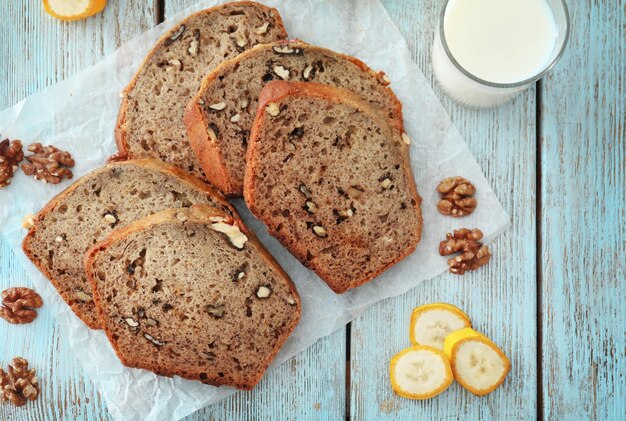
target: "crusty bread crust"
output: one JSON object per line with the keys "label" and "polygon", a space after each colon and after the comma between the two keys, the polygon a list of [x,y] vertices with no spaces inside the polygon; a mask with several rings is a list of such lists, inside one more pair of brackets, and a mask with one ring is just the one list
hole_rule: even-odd
{"label": "crusty bread crust", "polygon": [[[260,164],[259,147],[259,133],[264,124],[267,117],[265,110],[269,102],[279,102],[285,98],[292,97],[313,97],[336,103],[344,103],[371,115],[378,120],[380,124],[385,124],[386,119],[374,110],[357,95],[347,90],[330,86],[307,82],[270,81],[260,93],[255,121],[251,131],[250,141],[247,152],[247,161],[244,182],[244,199],[249,209],[259,219],[261,214],[259,206],[254,199],[254,192],[256,188],[256,181],[253,176]],[[409,176],[409,187],[415,202],[414,210],[418,216],[419,225],[413,237],[414,241],[410,244],[391,262],[369,276],[363,277],[357,277],[347,284],[342,283],[339,279],[327,274],[324,276],[324,280],[335,293],[342,293],[368,282],[413,252],[421,239],[421,231],[423,223],[421,212],[421,198],[418,194],[411,168],[409,156],[409,145],[399,140],[399,146],[404,159],[403,167]],[[286,236],[268,227],[268,232],[280,241],[301,263],[310,268],[320,275],[319,267],[306,259],[306,245],[299,241],[294,247],[289,247]]]}
{"label": "crusty bread crust", "polygon": [[[113,159],[117,161],[122,161],[130,158],[127,140],[126,115],[129,104],[128,97],[128,93],[134,89],[138,79],[141,75],[143,70],[156,53],[158,49],[162,47],[165,42],[180,26],[202,14],[210,14],[224,7],[226,5],[218,5],[192,14],[180,22],[167,32],[161,36],[154,46],[150,51],[129,83],[121,92],[122,100],[118,114],[114,131],[115,140],[118,150]],[[275,23],[286,35],[286,31],[280,15],[277,10],[253,1],[240,1],[226,4],[229,5],[254,6],[274,13]]]}
{"label": "crusty bread crust", "polygon": [[[34,218],[34,226],[30,228],[22,243],[22,249],[24,253],[28,258],[53,285],[59,289],[60,281],[42,262],[35,257],[31,243],[37,232],[39,222],[43,221],[65,198],[71,194],[85,182],[96,174],[107,171],[108,165],[86,175],[75,182],[48,202],[37,214]],[[238,219],[238,214],[232,205],[218,191],[208,184],[201,181],[185,171],[174,166],[157,160],[149,159],[140,159],[121,162],[111,165],[120,166],[137,166],[163,173],[179,179],[181,183],[189,185],[196,189],[202,191],[213,198],[233,215]],[[100,320],[89,318],[78,310],[79,304],[75,303],[69,306],[91,329],[101,329]]]}
{"label": "crusty bread crust", "polygon": [[[166,209],[113,231],[110,235],[92,247],[84,256],[84,263],[89,281],[94,292],[94,299],[99,317],[103,324],[103,328],[119,359],[126,367],[146,369],[160,375],[171,377],[177,375],[184,378],[197,379],[197,373],[192,373],[181,367],[175,369],[143,363],[136,364],[128,360],[118,348],[117,343],[110,326],[106,324],[107,319],[102,306],[103,299],[97,280],[93,275],[93,264],[98,253],[113,244],[124,239],[131,234],[144,230],[151,226],[177,220],[177,214],[182,209]],[[254,374],[253,381],[249,383],[228,384],[240,389],[251,390],[260,381],[263,375],[299,322],[301,317],[301,299],[292,280],[260,242],[253,232],[247,228],[239,218],[234,218],[217,209],[207,205],[192,205],[189,209],[189,221],[202,224],[212,224],[211,217],[223,217],[228,224],[236,224],[239,228],[248,238],[248,242],[286,282],[295,301],[294,309],[298,314],[287,327],[283,335],[279,338],[275,348],[267,356],[262,365],[263,369]],[[226,384],[220,377],[202,380],[202,383],[218,386]]]}
{"label": "crusty bread crust", "polygon": [[238,190],[232,183],[227,171],[226,166],[218,146],[210,140],[207,130],[208,124],[205,116],[195,98],[190,101],[185,110],[184,116],[184,120],[189,138],[190,144],[208,180],[227,197],[239,197]]}
{"label": "crusty bread crust", "polygon": [[199,103],[209,86],[226,71],[256,54],[261,50],[269,50],[275,46],[286,45],[296,46],[307,51],[342,58],[352,63],[364,72],[377,80],[394,103],[393,117],[389,119],[389,124],[402,135],[404,131],[402,105],[393,92],[386,84],[384,72],[376,72],[359,59],[306,43],[297,39],[286,41],[279,41],[269,44],[259,44],[231,59],[221,63],[203,79],[202,84],[196,95],[189,102],[185,111],[184,119],[188,134],[190,144],[200,163],[209,181],[228,197],[240,197],[244,194],[240,185],[233,180],[227,170],[224,156],[219,146],[210,141],[207,131],[208,123],[206,114]]}

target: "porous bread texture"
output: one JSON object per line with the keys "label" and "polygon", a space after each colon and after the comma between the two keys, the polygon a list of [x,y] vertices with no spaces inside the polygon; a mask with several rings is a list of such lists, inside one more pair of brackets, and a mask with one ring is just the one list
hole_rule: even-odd
{"label": "porous bread texture", "polygon": [[189,102],[185,115],[185,122],[189,135],[190,143],[209,181],[227,196],[242,196],[246,149],[256,110],[259,93],[269,80],[310,81],[345,88],[358,94],[370,104],[388,117],[391,125],[399,132],[403,133],[402,106],[388,85],[389,81],[382,72],[376,73],[358,59],[295,40],[257,46],[236,57],[221,64],[204,79],[196,96]]}
{"label": "porous bread texture", "polygon": [[91,287],[87,280],[82,261],[83,254],[99,240],[115,229],[160,210],[173,207],[187,207],[197,203],[211,204],[233,214],[234,210],[219,192],[182,170],[156,160],[145,159],[115,163],[96,170],[84,176],[50,201],[36,216],[34,226],[30,229],[23,242],[23,252],[52,283],[69,306],[90,328],[99,329],[100,325],[93,303]]}
{"label": "porous bread texture", "polygon": [[175,165],[203,179],[204,175],[190,147],[183,120],[185,106],[200,86],[202,78],[222,61],[233,57],[256,44],[277,41],[287,36],[278,11],[253,2],[234,2],[204,10],[191,15],[160,38],[122,94],[123,98],[115,131],[116,142],[119,150],[117,160],[141,158],[155,158]]}
{"label": "porous bread texture", "polygon": [[248,151],[244,188],[245,201],[252,212],[284,246],[304,264],[312,269],[338,294],[367,282],[412,252],[420,240],[422,224],[420,202],[410,166],[408,146],[379,113],[350,91],[320,84],[291,82],[270,82],[261,93]]}
{"label": "porous bread texture", "polygon": [[[213,385],[227,385],[249,390],[255,386],[300,319],[301,303],[293,283],[243,223],[216,209],[201,205],[195,205],[188,209],[171,209],[155,214],[114,232],[88,252],[85,258],[87,271],[94,290],[97,308],[106,333],[123,365],[150,370],[160,375],[175,375]],[[248,237],[246,242],[236,245],[221,229],[231,225]]]}

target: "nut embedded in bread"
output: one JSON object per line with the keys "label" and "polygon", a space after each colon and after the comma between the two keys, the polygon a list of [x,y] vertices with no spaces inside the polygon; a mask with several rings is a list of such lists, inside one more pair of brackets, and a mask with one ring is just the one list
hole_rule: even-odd
{"label": "nut embedded in bread", "polygon": [[174,207],[188,207],[196,203],[213,205],[233,214],[234,210],[222,195],[211,187],[178,168],[158,161],[146,159],[129,161],[111,164],[87,174],[54,198],[33,219],[23,243],[24,253],[52,283],[72,310],[91,328],[100,328],[93,302],[91,288],[87,280],[81,258],[88,249],[114,229],[121,227],[135,220],[163,209]]}
{"label": "nut embedded in bread", "polygon": [[242,196],[246,149],[260,91],[271,80],[307,81],[346,88],[360,95],[375,108],[380,109],[389,119],[392,126],[402,133],[402,117],[401,104],[388,86],[388,82],[382,73],[376,73],[359,60],[333,51],[295,40],[256,46],[234,58],[223,63],[207,75],[195,97],[189,102],[185,115],[185,123],[188,131],[190,143],[209,181],[227,196]]}
{"label": "nut embedded in bread", "polygon": [[85,263],[95,294],[96,305],[106,333],[113,347],[123,364],[169,376],[175,375],[213,385],[227,385],[249,390],[255,386],[300,319],[301,304],[293,283],[244,224],[220,210],[204,205],[195,205],[187,209],[169,209],[147,217],[112,233],[85,255]]}
{"label": "nut embedded in bread", "polygon": [[277,10],[252,2],[243,1],[230,3],[201,11],[190,16],[181,22],[158,41],[123,93],[123,101],[119,112],[115,133],[119,151],[118,158],[123,159],[150,158],[159,159],[175,165],[203,179],[203,173],[189,145],[183,119],[185,106],[198,89],[204,76],[222,61],[233,57],[259,43],[271,42],[286,38],[286,33]]}
{"label": "nut embedded in bread", "polygon": [[420,240],[422,223],[420,204],[409,162],[409,147],[398,132],[391,128],[387,119],[353,93],[344,89],[312,83],[272,81],[262,90],[248,150],[243,196],[252,213],[266,225],[270,233],[304,264],[312,269],[336,292],[340,293],[367,282],[412,252]]}

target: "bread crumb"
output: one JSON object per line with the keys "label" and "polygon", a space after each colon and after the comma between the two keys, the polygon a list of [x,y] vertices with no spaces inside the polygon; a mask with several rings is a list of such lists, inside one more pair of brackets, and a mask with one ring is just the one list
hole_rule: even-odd
{"label": "bread crumb", "polygon": [[34,227],[35,223],[34,216],[31,214],[27,214],[23,219],[22,223],[22,227],[25,229],[30,229]]}

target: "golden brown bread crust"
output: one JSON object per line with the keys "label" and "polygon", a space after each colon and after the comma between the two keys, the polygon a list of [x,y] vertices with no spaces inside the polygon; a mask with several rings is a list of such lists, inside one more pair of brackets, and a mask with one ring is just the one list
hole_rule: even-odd
{"label": "golden brown bread crust", "polygon": [[219,190],[228,197],[238,197],[237,190],[234,185],[230,182],[224,161],[217,145],[210,140],[207,130],[208,124],[203,114],[199,105],[195,98],[190,101],[185,110],[184,120],[189,138],[190,144],[208,180]]}
{"label": "golden brown bread crust", "polygon": [[[242,193],[239,187],[233,183],[228,174],[223,154],[217,145],[210,141],[207,131],[208,123],[198,101],[202,98],[207,86],[215,81],[224,70],[234,64],[242,61],[254,54],[261,48],[270,48],[275,45],[297,45],[311,51],[321,52],[338,56],[356,65],[359,69],[377,79],[381,85],[385,85],[384,72],[376,72],[360,60],[354,57],[331,51],[327,49],[308,44],[298,39],[288,40],[267,44],[259,44],[231,59],[221,63],[203,79],[202,84],[196,95],[189,102],[185,111],[184,119],[188,134],[190,144],[200,163],[209,181],[228,197],[241,197]],[[404,132],[402,108],[402,104],[388,86],[383,86],[394,103],[393,118],[389,118],[389,124],[400,133]]]}
{"label": "golden brown bread crust", "polygon": [[[128,154],[127,133],[125,125],[126,115],[128,104],[128,92],[133,90],[142,70],[145,66],[152,58],[157,50],[178,28],[182,24],[201,14],[210,13],[224,6],[218,5],[192,14],[180,22],[167,32],[161,36],[154,46],[150,51],[127,86],[123,90],[121,94],[123,98],[118,114],[114,131],[115,141],[118,148],[118,152],[112,159],[118,161],[122,161],[131,158]],[[240,1],[229,4],[235,4],[250,6],[260,7],[266,10],[274,12],[276,25],[281,28],[286,36],[286,31],[280,15],[276,9],[265,6],[263,4],[252,1]]]}
{"label": "golden brown bread crust", "polygon": [[[35,222],[33,227],[30,228],[22,243],[22,249],[24,253],[28,258],[53,285],[59,289],[60,282],[54,274],[40,261],[36,258],[30,245],[31,242],[37,232],[38,222],[42,220],[56,208],[56,206],[81,185],[83,180],[87,177],[91,177],[94,173],[107,171],[108,166],[106,166],[88,174],[75,182],[48,202],[37,214],[34,218]],[[185,171],[174,166],[157,160],[149,159],[140,159],[121,162],[111,165],[133,165],[167,174],[180,179],[182,183],[190,185],[204,192],[212,197],[223,206],[228,209],[235,218],[239,220],[239,216],[233,206],[223,197],[221,193],[208,184],[201,181]],[[81,318],[91,329],[101,329],[99,320]],[[78,316],[78,313],[75,308],[79,306],[76,303],[69,306]]]}
{"label": "golden brown bread crust", "polygon": [[[253,195],[256,180],[252,175],[259,164],[258,145],[259,132],[262,127],[267,116],[265,109],[270,102],[280,102],[283,98],[296,96],[318,98],[337,103],[346,103],[369,114],[374,110],[357,95],[347,90],[330,86],[307,82],[270,81],[260,93],[255,121],[251,131],[250,141],[247,152],[247,161],[244,182],[244,199],[249,209],[255,216],[259,217],[260,211]],[[368,282],[413,252],[421,239],[421,231],[423,223],[421,216],[421,198],[418,194],[411,168],[409,156],[409,145],[400,141],[404,162],[403,166],[410,176],[408,177],[410,190],[415,202],[414,208],[419,216],[419,228],[414,234],[415,241],[406,248],[391,262],[365,278],[358,278],[348,284],[343,284],[337,279],[327,276],[324,279],[335,293],[342,293]],[[288,250],[303,264],[319,274],[318,268],[314,262],[307,261],[306,254],[306,246],[299,241],[295,247]],[[268,228],[269,233],[287,247],[286,236],[273,229]],[[376,112],[375,117],[384,124],[386,119]]]}
{"label": "golden brown bread crust", "polygon": [[[99,317],[103,324],[103,329],[121,363],[128,367],[145,369],[160,375],[171,377],[176,375],[186,378],[197,378],[194,373],[190,373],[183,368],[175,370],[146,364],[134,364],[126,358],[124,354],[119,351],[116,345],[116,341],[110,328],[104,323],[106,319],[101,304],[102,298],[97,280],[93,278],[91,268],[97,253],[119,240],[133,233],[144,230],[149,226],[176,220],[179,209],[168,209],[149,216],[113,231],[110,235],[92,247],[84,256],[84,263],[89,281],[94,292],[94,300]],[[189,209],[189,220],[193,222],[208,224],[212,222],[209,218],[213,216],[225,217],[228,224],[235,223],[248,238],[248,243],[286,280],[290,291],[294,298],[297,317],[286,328],[285,333],[278,342],[272,353],[268,354],[263,366],[266,369],[258,371],[252,383],[241,383],[233,386],[245,390],[251,390],[261,379],[267,368],[280,350],[299,322],[301,317],[301,300],[294,284],[288,275],[259,241],[252,231],[247,228],[239,218],[230,217],[217,209],[207,205],[192,205]],[[218,378],[202,382],[211,385],[218,386],[226,384]]]}

